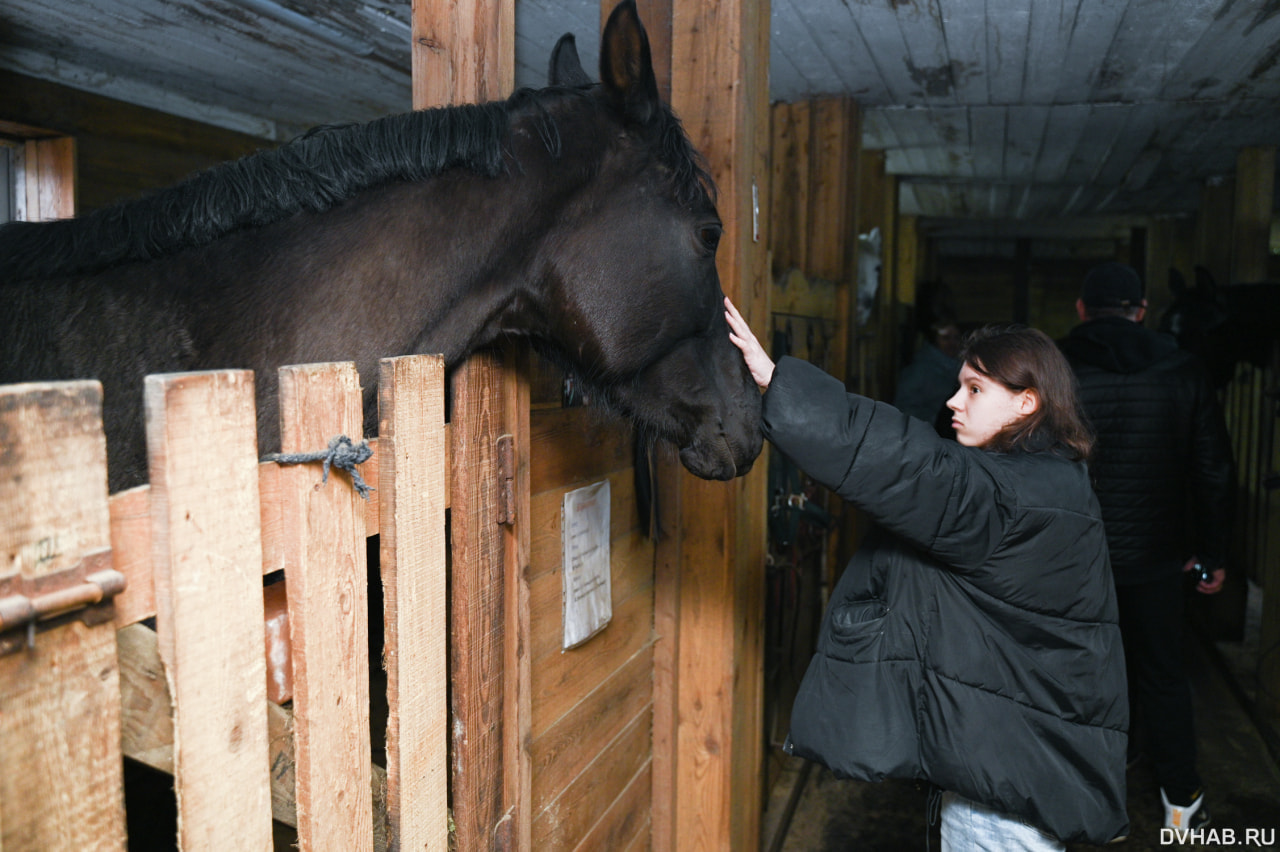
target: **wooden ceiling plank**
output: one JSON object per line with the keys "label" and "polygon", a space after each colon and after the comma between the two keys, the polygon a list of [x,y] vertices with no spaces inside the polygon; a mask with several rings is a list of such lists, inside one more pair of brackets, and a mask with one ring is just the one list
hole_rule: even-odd
{"label": "wooden ceiling plank", "polygon": [[1024,88],[1024,76],[1028,61],[1028,48],[1033,4],[1025,0],[1004,0],[1003,7],[997,11],[987,8],[987,50],[986,64],[989,92],[989,103],[994,104],[1017,104]]}
{"label": "wooden ceiling plank", "polygon": [[1073,152],[1084,130],[1089,112],[1088,104],[1053,105],[1049,113],[1045,133],[1046,139],[1053,141],[1042,149],[1035,168],[1034,180],[1039,183],[1055,183],[1063,181]]}
{"label": "wooden ceiling plank", "polygon": [[1046,147],[1052,148],[1057,141],[1046,136],[1052,107],[1044,105],[1017,105],[1008,107],[1004,169],[1004,178],[1013,183],[1026,184],[1034,180],[1041,152]]}
{"label": "wooden ceiling plank", "polygon": [[1007,108],[1003,106],[976,106],[969,108],[970,126],[970,142],[974,153],[973,160],[974,177],[979,180],[999,180],[1004,178],[1004,159],[1006,136]]}
{"label": "wooden ceiling plank", "polygon": [[1061,20],[1067,45],[1059,61],[1054,62],[1048,56],[1037,58],[1036,70],[1048,79],[1056,79],[1056,92],[1053,102],[1061,104],[1089,102],[1110,47],[1120,26],[1126,4],[1099,0],[1082,0],[1074,10],[1067,6]]}
{"label": "wooden ceiling plank", "polygon": [[1038,0],[1031,6],[1031,15],[1026,40],[1026,53],[1029,58],[1022,77],[1022,89],[1018,96],[1020,102],[1028,104],[1050,104],[1058,102],[1058,91],[1061,69],[1066,62],[1072,24],[1080,3],[1076,0]]}
{"label": "wooden ceiling plank", "polygon": [[938,0],[939,11],[945,40],[955,80],[955,102],[962,104],[987,104],[990,99],[986,70],[988,33],[984,12],[974,4],[965,0]]}

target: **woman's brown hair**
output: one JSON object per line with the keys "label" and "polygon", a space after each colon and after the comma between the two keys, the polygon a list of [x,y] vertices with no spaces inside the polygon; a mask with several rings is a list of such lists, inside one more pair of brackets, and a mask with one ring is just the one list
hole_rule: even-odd
{"label": "woman's brown hair", "polygon": [[974,331],[966,338],[960,358],[974,370],[994,380],[1015,393],[1030,389],[1036,394],[1039,404],[1033,413],[1002,430],[989,444],[990,448],[1001,451],[1038,451],[1056,449],[1075,459],[1088,460],[1095,439],[1080,402],[1076,377],[1055,343],[1043,332],[1018,324],[984,326]]}

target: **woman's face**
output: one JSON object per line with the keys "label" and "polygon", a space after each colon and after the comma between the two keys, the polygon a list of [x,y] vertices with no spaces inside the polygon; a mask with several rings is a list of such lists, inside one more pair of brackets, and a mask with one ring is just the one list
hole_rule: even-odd
{"label": "woman's face", "polygon": [[951,424],[961,445],[975,447],[983,447],[1008,426],[1033,413],[1039,400],[1033,390],[1012,391],[999,382],[978,372],[965,362],[959,373],[960,388],[947,402],[947,406],[953,413]]}

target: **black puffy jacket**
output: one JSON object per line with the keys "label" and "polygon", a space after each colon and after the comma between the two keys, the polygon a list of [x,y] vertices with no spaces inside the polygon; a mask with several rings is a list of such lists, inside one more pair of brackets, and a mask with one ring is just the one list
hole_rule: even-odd
{"label": "black puffy jacket", "polygon": [[940,438],[926,425],[884,404],[846,393],[840,382],[802,361],[786,357],[779,362],[764,401],[765,435],[805,471],[869,514],[879,528],[853,558],[833,592],[818,644],[793,708],[790,743],[793,753],[822,762],[841,778],[921,778],[1036,825],[1065,841],[1105,842],[1126,830],[1125,773],[1128,715],[1123,655],[1103,529],[1084,465],[1052,452],[1003,454],[968,448]]}
{"label": "black puffy jacket", "polygon": [[1177,573],[1193,553],[1209,568],[1222,567],[1229,541],[1231,508],[1235,487],[1230,443],[1220,407],[1205,368],[1194,356],[1178,348],[1172,337],[1151,331],[1123,317],[1107,317],[1089,321],[1074,328],[1061,345],[1079,380],[1081,397],[1098,437],[1091,469],[1108,537],[1113,571],[1119,584],[1137,584]]}

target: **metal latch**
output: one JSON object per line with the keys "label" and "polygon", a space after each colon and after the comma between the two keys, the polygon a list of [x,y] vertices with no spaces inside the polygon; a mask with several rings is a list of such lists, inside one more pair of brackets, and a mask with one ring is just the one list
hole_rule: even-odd
{"label": "metal latch", "polygon": [[498,476],[497,513],[497,523],[501,525],[512,525],[516,519],[515,479],[516,469],[516,458],[513,435],[505,434],[497,439],[496,446]]}
{"label": "metal latch", "polygon": [[114,614],[111,600],[125,589],[126,579],[122,573],[111,568],[111,549],[102,549],[85,555],[77,564],[64,570],[33,578],[17,576],[0,580],[0,656],[15,652],[25,647],[34,647],[35,633],[76,618],[90,626],[110,620]]}

